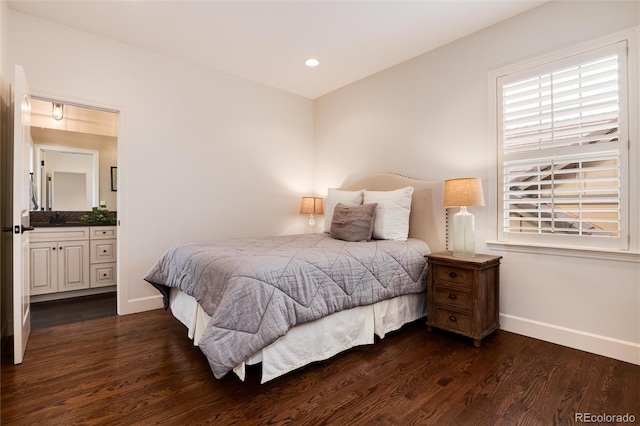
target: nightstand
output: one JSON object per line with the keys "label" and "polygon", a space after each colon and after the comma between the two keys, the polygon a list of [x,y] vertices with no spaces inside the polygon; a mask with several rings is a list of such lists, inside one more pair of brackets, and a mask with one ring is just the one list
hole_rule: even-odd
{"label": "nightstand", "polygon": [[450,251],[430,254],[426,256],[428,264],[427,275],[427,309],[428,317],[427,324],[429,332],[434,327],[473,338],[475,347],[480,347],[482,339],[499,328],[499,269],[501,256],[478,254],[472,258],[455,257]]}

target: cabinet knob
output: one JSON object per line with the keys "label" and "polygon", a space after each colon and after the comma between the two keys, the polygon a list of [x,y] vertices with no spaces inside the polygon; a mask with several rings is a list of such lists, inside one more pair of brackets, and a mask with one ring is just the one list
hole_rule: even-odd
{"label": "cabinet knob", "polygon": [[454,316],[449,316],[449,321],[453,322],[457,322],[457,318]]}
{"label": "cabinet knob", "polygon": [[451,272],[448,274],[450,278],[456,278],[457,276],[458,275],[454,272]]}
{"label": "cabinet knob", "polygon": [[456,300],[457,298],[458,297],[454,294],[449,294],[448,298],[452,300]]}
{"label": "cabinet knob", "polygon": [[56,250],[56,247],[53,247],[52,250]]}

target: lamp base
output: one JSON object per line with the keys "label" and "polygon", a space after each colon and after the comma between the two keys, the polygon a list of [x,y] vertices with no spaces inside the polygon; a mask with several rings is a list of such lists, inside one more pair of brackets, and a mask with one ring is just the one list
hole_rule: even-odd
{"label": "lamp base", "polygon": [[454,257],[475,257],[475,229],[474,216],[463,206],[452,218],[452,249]]}
{"label": "lamp base", "polygon": [[304,231],[305,234],[311,234],[316,232],[316,223],[313,214],[310,214],[309,220],[305,226]]}

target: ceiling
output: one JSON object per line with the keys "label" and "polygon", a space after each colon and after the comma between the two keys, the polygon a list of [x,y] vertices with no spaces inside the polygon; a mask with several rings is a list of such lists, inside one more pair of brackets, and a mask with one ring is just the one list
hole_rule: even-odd
{"label": "ceiling", "polygon": [[52,116],[53,105],[51,101],[32,97],[30,102],[31,110],[31,126],[40,128],[82,133],[113,137],[117,137],[118,113],[77,106],[72,104],[65,104],[63,107],[63,118],[60,120],[55,120]]}
{"label": "ceiling", "polygon": [[[145,0],[43,1],[9,0],[8,5],[12,9],[174,57],[313,99],[341,87],[540,5],[548,0],[486,0],[358,1],[269,1]],[[304,61],[311,57],[317,58],[321,64],[313,69],[305,66]]]}

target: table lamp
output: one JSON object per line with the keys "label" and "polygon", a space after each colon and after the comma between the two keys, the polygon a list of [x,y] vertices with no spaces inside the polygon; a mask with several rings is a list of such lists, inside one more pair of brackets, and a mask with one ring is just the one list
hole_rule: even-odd
{"label": "table lamp", "polygon": [[308,233],[313,231],[315,227],[315,222],[314,215],[323,215],[323,198],[319,197],[302,197],[300,210],[300,214],[309,214],[309,220],[305,232],[309,229]]}
{"label": "table lamp", "polygon": [[445,180],[444,185],[444,208],[460,207],[460,211],[453,215],[451,222],[452,238],[452,246],[453,256],[458,257],[475,257],[475,227],[473,214],[467,211],[467,206],[485,206],[484,201],[481,178],[458,178],[454,179]]}

